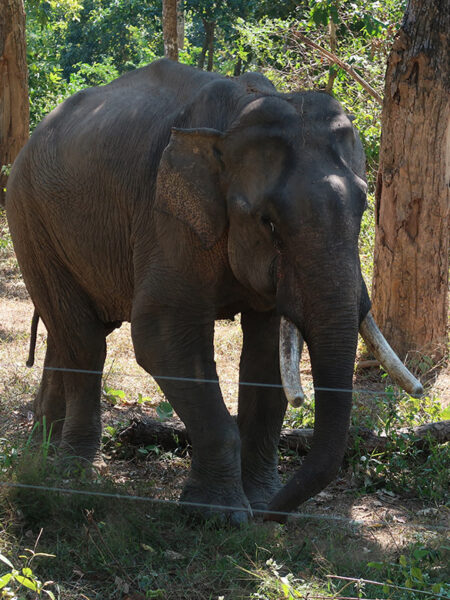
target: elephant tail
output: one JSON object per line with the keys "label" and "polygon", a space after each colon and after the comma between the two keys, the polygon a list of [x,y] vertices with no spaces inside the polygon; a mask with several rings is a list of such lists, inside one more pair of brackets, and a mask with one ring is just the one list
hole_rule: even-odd
{"label": "elephant tail", "polygon": [[31,332],[28,358],[26,362],[26,367],[31,367],[34,365],[35,351],[36,342],[37,336],[37,332],[39,320],[39,315],[35,307],[34,311],[31,324]]}

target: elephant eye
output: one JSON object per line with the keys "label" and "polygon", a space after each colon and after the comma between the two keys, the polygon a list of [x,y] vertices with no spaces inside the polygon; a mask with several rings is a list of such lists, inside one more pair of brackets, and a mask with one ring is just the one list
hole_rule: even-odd
{"label": "elephant eye", "polygon": [[272,220],[268,216],[264,215],[261,216],[261,221],[264,225],[266,227],[270,228],[272,234],[274,234],[276,230],[275,226]]}

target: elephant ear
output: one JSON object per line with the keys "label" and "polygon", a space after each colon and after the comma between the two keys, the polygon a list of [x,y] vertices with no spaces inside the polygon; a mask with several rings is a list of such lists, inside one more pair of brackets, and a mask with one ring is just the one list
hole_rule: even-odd
{"label": "elephant ear", "polygon": [[186,224],[196,233],[205,249],[211,248],[221,237],[227,224],[226,207],[220,185],[221,160],[217,145],[222,136],[221,132],[209,128],[193,129],[179,129],[173,128],[169,144],[164,151],[158,168],[155,209],[159,211],[173,216]]}

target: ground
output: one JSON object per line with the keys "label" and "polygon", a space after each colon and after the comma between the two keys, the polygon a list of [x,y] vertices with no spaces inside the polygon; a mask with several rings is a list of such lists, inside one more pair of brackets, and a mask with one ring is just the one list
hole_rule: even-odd
{"label": "ground", "polygon": [[[289,555],[295,545],[299,554],[306,545],[317,577],[317,570],[329,573],[336,570],[329,565],[345,564],[364,559],[365,563],[384,560],[385,555],[398,557],[412,544],[420,543],[435,547],[448,521],[449,512],[440,502],[426,501],[409,493],[401,494],[380,486],[361,486],[356,469],[347,464],[338,479],[323,492],[303,505],[300,510],[306,516],[293,519],[282,543],[280,530],[265,527],[271,544],[285,544]],[[118,447],[116,433],[133,418],[155,417],[157,407],[164,399],[157,385],[135,362],[128,323],[108,337],[108,350],[103,387],[104,456],[107,466],[106,476],[109,483],[128,495],[141,494],[144,486],[148,495],[161,500],[177,498],[190,460],[185,452],[164,453],[155,448],[137,450]],[[38,386],[45,352],[46,337],[44,325],[40,324],[37,338],[35,367],[25,367],[33,308],[24,285],[9,241],[4,215],[0,213],[2,240],[0,247],[0,440],[27,440],[33,424],[32,400]],[[216,327],[215,346],[219,375],[226,405],[232,413],[236,412],[239,351],[242,342],[238,319],[234,322],[219,322]],[[178,540],[172,548],[168,540],[161,540],[161,553],[167,567],[166,577],[180,566],[189,571],[194,555],[186,567],[186,550]],[[130,591],[129,598],[159,597],[176,598],[218,598],[222,594],[216,583],[212,592],[205,587],[194,596],[186,582],[171,588],[165,579],[165,595],[133,596]],[[382,392],[386,386],[377,369],[357,371],[355,388]],[[92,598],[107,598],[95,591],[95,583],[75,559],[67,575],[70,580],[86,581]],[[259,585],[259,596],[225,595],[226,598],[256,597],[271,598],[270,591],[260,591],[267,584],[256,557],[242,570],[265,583]],[[439,396],[445,405],[450,399],[448,371],[442,370],[427,393]],[[259,556],[263,555],[265,568],[279,584],[285,574],[270,552],[259,547]],[[33,521],[31,528],[18,534],[13,523],[17,544],[29,544],[39,533],[38,521]],[[284,477],[298,465],[299,458],[291,454],[280,458],[280,470]],[[311,376],[307,355],[302,360],[303,383],[306,390],[311,389]],[[370,412],[373,393],[358,394],[357,402]],[[306,581],[313,571],[313,567],[303,566],[303,570],[292,575],[296,581]],[[127,577],[119,573],[118,579],[123,582],[123,595],[119,595],[120,587],[116,580],[116,595],[110,597],[127,597]],[[150,541],[142,545],[154,552],[155,543]],[[5,545],[0,529],[0,553]],[[10,536],[11,530],[4,522],[3,528]],[[18,513],[11,509],[11,520]]]}

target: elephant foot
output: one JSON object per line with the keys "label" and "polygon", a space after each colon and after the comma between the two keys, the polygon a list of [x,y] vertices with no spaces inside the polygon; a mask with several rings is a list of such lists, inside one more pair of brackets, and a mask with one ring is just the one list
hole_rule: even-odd
{"label": "elephant foot", "polygon": [[252,516],[252,511],[249,503],[242,489],[240,482],[232,485],[223,484],[222,486],[202,482],[191,476],[186,483],[183,491],[180,497],[183,509],[191,516],[210,521],[217,521],[218,524],[223,525],[228,524],[236,527],[240,527],[248,523]]}
{"label": "elephant foot", "polygon": [[62,470],[68,475],[73,476],[79,475],[90,477],[95,477],[95,475],[104,473],[106,469],[106,464],[96,443],[94,447],[92,444],[72,444],[63,439],[58,448],[58,462]]}
{"label": "elephant foot", "polygon": [[243,488],[253,510],[256,518],[261,517],[267,510],[271,500],[282,486],[277,472],[276,471],[266,476],[257,478],[254,473],[247,476],[243,476]]}

